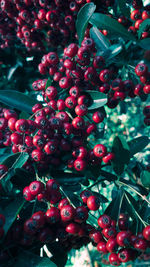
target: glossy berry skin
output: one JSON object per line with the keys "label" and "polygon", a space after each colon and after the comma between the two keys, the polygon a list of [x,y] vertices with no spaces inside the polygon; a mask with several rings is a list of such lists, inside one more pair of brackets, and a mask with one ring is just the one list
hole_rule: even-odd
{"label": "glossy berry skin", "polygon": [[110,227],[111,225],[111,219],[108,215],[105,214],[101,215],[98,219],[98,225],[102,228]]}
{"label": "glossy berry skin", "polygon": [[128,231],[122,231],[118,233],[116,239],[117,237],[117,242],[119,246],[128,246],[130,243],[131,237],[131,233]]}
{"label": "glossy berry skin", "polygon": [[37,162],[38,162],[42,161],[44,157],[44,153],[41,151],[37,149],[35,149],[33,150],[31,155],[33,160]]}
{"label": "glossy berry skin", "polygon": [[105,228],[102,230],[102,234],[108,239],[112,237],[115,237],[117,234],[117,232],[115,228],[113,227],[107,227],[109,228]]}
{"label": "glossy berry skin", "polygon": [[82,159],[86,158],[87,154],[87,151],[85,147],[80,147],[76,148],[74,151],[73,149],[72,156],[74,156],[75,158]]}
{"label": "glossy berry skin", "polygon": [[114,253],[111,253],[109,256],[109,261],[111,265],[116,266],[120,266],[121,263],[118,257],[118,254]]}
{"label": "glossy berry skin", "polygon": [[127,230],[128,228],[128,222],[129,224],[128,219],[124,218],[119,218],[118,222],[118,226],[120,230]]}
{"label": "glossy berry skin", "polygon": [[48,86],[45,92],[45,93],[49,100],[55,99],[57,95],[57,88],[53,86],[49,86],[49,88]]}
{"label": "glossy berry skin", "polygon": [[118,245],[116,240],[117,239],[112,237],[110,238],[109,239],[106,244],[106,247],[109,252],[114,252],[118,249]]}
{"label": "glossy berry skin", "polygon": [[36,196],[32,195],[30,190],[28,186],[24,188],[23,191],[23,197],[28,201],[32,201],[35,197]]}
{"label": "glossy berry skin", "polygon": [[141,19],[141,12],[138,10],[133,10],[131,13],[130,18],[135,21],[139,19]]}
{"label": "glossy berry skin", "polygon": [[87,207],[91,210],[95,211],[99,209],[100,205],[100,201],[98,197],[96,196],[90,196],[87,200]]}
{"label": "glossy berry skin", "polygon": [[85,160],[84,159],[80,159],[79,157],[79,159],[77,158],[74,162],[74,167],[76,171],[84,171],[86,168],[87,164]]}
{"label": "glossy berry skin", "polygon": [[105,164],[107,164],[111,162],[111,160],[112,162],[115,157],[115,154],[111,152],[107,153],[109,154],[105,154],[107,155],[103,157],[102,160]]}
{"label": "glossy berry skin", "polygon": [[10,130],[15,131],[16,129],[15,128],[15,124],[17,120],[16,118],[10,118],[8,121],[8,126]]}
{"label": "glossy berry skin", "polygon": [[90,196],[92,196],[92,192],[88,190],[85,190],[80,193],[80,197],[85,205],[86,203],[87,205],[87,201]]}
{"label": "glossy berry skin", "polygon": [[85,122],[83,118],[79,117],[75,117],[72,122],[73,127],[76,129],[83,129],[85,126]]}
{"label": "glossy berry skin", "polygon": [[47,210],[45,214],[46,220],[47,222],[51,224],[55,224],[56,222],[60,221],[60,213],[59,209],[55,207],[51,207],[51,208]]}
{"label": "glossy berry skin", "polygon": [[60,210],[65,206],[69,205],[69,202],[67,198],[62,198],[64,199],[61,199],[58,205],[58,207]]}
{"label": "glossy berry skin", "polygon": [[100,252],[106,254],[104,253],[108,253],[106,246],[106,242],[102,241],[100,241],[97,245],[97,250]]}
{"label": "glossy berry skin", "polygon": [[143,238],[139,238],[135,240],[134,244],[134,248],[135,248],[140,251],[145,251],[146,250],[148,245],[146,240],[142,239]]}
{"label": "glossy berry skin", "polygon": [[101,231],[96,230],[92,230],[89,232],[89,236],[94,243],[98,243],[102,241],[103,241],[103,237],[101,233],[99,232]]}
{"label": "glossy berry skin", "polygon": [[110,70],[106,69],[105,69],[101,71],[99,75],[99,79],[103,82],[105,83],[109,82],[111,78],[111,74]]}
{"label": "glossy berry skin", "polygon": [[35,225],[36,229],[42,228],[44,226],[46,221],[45,217],[45,213],[43,211],[39,211],[35,213],[34,213],[31,218],[32,218],[33,221]]}
{"label": "glossy berry skin", "polygon": [[122,248],[124,249],[119,250],[118,255],[119,260],[122,262],[124,262],[124,263],[129,261],[132,260],[133,257],[132,256],[134,253],[135,252],[130,249]]}
{"label": "glossy berry skin", "polygon": [[98,111],[96,111],[95,113],[94,111],[92,118],[95,123],[99,123],[103,122],[104,118],[104,114],[102,112]]}
{"label": "glossy berry skin", "polygon": [[15,124],[15,128],[17,132],[22,133],[26,132],[28,129],[28,124],[27,120],[23,119],[18,119],[20,120],[17,120]]}
{"label": "glossy berry skin", "polygon": [[4,118],[0,118],[0,130],[5,130],[5,128],[7,128],[8,121],[6,121],[8,120]]}
{"label": "glossy berry skin", "polygon": [[143,88],[143,92],[146,94],[150,94],[150,85],[148,84],[149,85],[145,85]]}
{"label": "glossy berry skin", "polygon": [[76,222],[81,223],[86,221],[88,217],[88,211],[86,207],[82,206],[78,207],[77,207],[75,211],[76,214],[74,219],[75,221]]}
{"label": "glossy berry skin", "polygon": [[148,69],[147,65],[143,63],[139,63],[135,68],[135,72],[137,76],[143,76],[147,74]]}
{"label": "glossy berry skin", "polygon": [[62,207],[60,211],[61,218],[63,222],[67,222],[72,220],[74,218],[75,214],[75,210],[71,205],[67,205],[63,207]]}
{"label": "glossy berry skin", "polygon": [[65,229],[67,233],[74,235],[77,235],[80,229],[80,227],[77,223],[71,222],[73,223],[69,223],[66,227]]}
{"label": "glossy berry skin", "polygon": [[107,148],[103,145],[101,144],[97,144],[96,146],[95,144],[93,151],[95,156],[98,157],[104,157],[105,156],[107,152]]}
{"label": "glossy berry skin", "polygon": [[44,184],[42,182],[38,181],[34,181],[29,185],[29,189],[32,195],[35,196],[42,192],[42,191],[44,188]]}
{"label": "glossy berry skin", "polygon": [[87,114],[88,110],[86,106],[87,105],[81,104],[83,105],[78,105],[75,107],[75,111],[76,115],[81,116],[83,116]]}
{"label": "glossy berry skin", "polygon": [[149,241],[150,241],[150,225],[149,225],[145,227],[143,231],[143,235],[146,240]]}

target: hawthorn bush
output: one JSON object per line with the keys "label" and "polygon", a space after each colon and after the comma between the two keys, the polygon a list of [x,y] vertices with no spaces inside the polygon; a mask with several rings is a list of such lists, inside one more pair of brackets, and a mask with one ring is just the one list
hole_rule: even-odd
{"label": "hawthorn bush", "polygon": [[138,258],[147,260],[150,252],[150,199],[149,190],[150,186],[149,143],[150,107],[149,103],[150,85],[150,30],[150,6],[144,1],[139,0],[129,1],[88,1],[83,0],[69,1],[57,0],[53,1],[31,0],[0,0],[0,30],[1,60],[0,68],[1,72],[0,109],[0,216],[0,258],[1,266],[65,266],[70,252],[92,244],[93,250],[98,252],[97,263],[118,266],[129,262],[134,265]]}

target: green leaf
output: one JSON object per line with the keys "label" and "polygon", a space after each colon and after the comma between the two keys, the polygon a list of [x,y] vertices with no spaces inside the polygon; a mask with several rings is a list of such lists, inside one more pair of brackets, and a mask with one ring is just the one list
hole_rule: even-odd
{"label": "green leaf", "polygon": [[131,40],[135,41],[137,39],[132,34],[127,31],[127,29],[116,20],[112,18],[107,15],[100,13],[94,13],[90,19],[89,23],[90,22],[93,26],[96,26],[101,29],[105,29],[108,30],[110,37],[121,37],[126,40]]}
{"label": "green leaf", "polygon": [[14,267],[21,267],[19,266],[28,267],[30,266],[35,267],[57,267],[55,263],[54,263],[47,257],[41,257],[29,252],[22,252],[18,257],[15,263]]}
{"label": "green leaf", "polygon": [[96,8],[97,7],[93,4],[95,3],[88,3],[86,4],[82,7],[78,13],[76,23],[76,28],[79,41],[79,45],[81,45],[82,40],[83,40],[86,28],[90,19]]}
{"label": "green leaf", "polygon": [[28,113],[24,111],[22,111],[19,116],[19,119],[29,119],[30,116],[29,113]]}
{"label": "green leaf", "polygon": [[138,33],[138,37],[140,40],[141,35],[145,30],[146,28],[150,26],[150,19],[147,19],[145,20],[140,24]]}
{"label": "green leaf", "polygon": [[46,81],[45,91],[50,85],[51,87],[52,82],[51,78],[48,78],[47,83]]}
{"label": "green leaf", "polygon": [[6,206],[4,210],[3,208],[3,212],[2,210],[4,217],[5,215],[6,221],[4,227],[5,235],[6,235],[9,229],[15,220],[17,216],[20,212],[23,207],[23,206],[25,202],[25,200],[21,197],[16,197],[16,199]]}
{"label": "green leaf", "polygon": [[117,175],[121,175],[123,172],[126,164],[128,164],[130,159],[130,154],[129,147],[126,141],[123,136],[116,136],[113,142],[112,148],[112,152],[115,154],[115,157],[112,163],[113,168]]}
{"label": "green leaf", "polygon": [[12,189],[12,182],[11,184],[10,179],[14,176],[15,172],[16,167],[17,168],[21,168],[28,159],[29,157],[28,153],[23,153],[19,152],[17,153],[7,157],[2,163],[3,164],[7,166],[8,167],[8,171],[7,173],[1,180],[2,185],[5,191],[9,191],[9,193]]}
{"label": "green leaf", "polygon": [[121,44],[114,44],[113,46],[112,44],[106,52],[105,51],[103,57],[106,58],[106,62],[107,60],[109,64],[110,59],[114,58],[115,57],[121,52],[123,48]]}
{"label": "green leaf", "polygon": [[105,51],[109,48],[110,44],[109,40],[101,33],[97,27],[92,27],[90,30],[90,36],[93,40],[95,44],[97,51],[97,52],[101,51]]}
{"label": "green leaf", "polygon": [[145,170],[141,172],[141,176],[140,176],[142,184],[146,187],[150,187],[150,172]]}
{"label": "green leaf", "polygon": [[0,102],[1,102],[7,105],[22,111],[29,112],[27,113],[32,113],[32,106],[36,104],[36,100],[35,100],[24,94],[20,92],[12,90],[0,90]]}
{"label": "green leaf", "polygon": [[108,205],[104,213],[108,215],[113,219],[117,221],[120,213],[121,212],[121,208],[124,198],[124,192],[121,188],[118,192],[117,196],[110,202],[109,207]]}
{"label": "green leaf", "polygon": [[142,136],[140,137],[134,138],[134,139],[128,142],[128,143],[130,150],[130,155],[132,156],[137,153],[144,149],[149,143],[149,138],[146,136]]}
{"label": "green leaf", "polygon": [[137,43],[139,46],[146,50],[149,50],[150,44],[150,38],[146,38],[142,40]]}
{"label": "green leaf", "polygon": [[120,11],[124,16],[130,18],[130,9],[127,5],[126,3],[128,2],[125,0],[119,0],[118,3]]}
{"label": "green leaf", "polygon": [[29,157],[28,153],[24,152],[23,153],[19,152],[17,153],[16,153],[12,155],[7,157],[2,163],[3,164],[7,166],[9,168],[13,167],[14,168],[21,168],[27,160]]}
{"label": "green leaf", "polygon": [[91,110],[99,108],[103,106],[107,103],[107,98],[106,94],[96,91],[88,90],[87,92],[90,96],[92,100],[92,104],[88,107],[88,110]]}

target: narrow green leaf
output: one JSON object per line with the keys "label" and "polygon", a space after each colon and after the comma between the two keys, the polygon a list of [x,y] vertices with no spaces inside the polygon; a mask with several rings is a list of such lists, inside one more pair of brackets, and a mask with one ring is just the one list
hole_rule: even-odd
{"label": "narrow green leaf", "polygon": [[130,155],[132,156],[137,153],[144,149],[149,143],[149,138],[146,136],[142,136],[140,137],[134,138],[134,139],[128,142],[128,143],[130,150]]}
{"label": "narrow green leaf", "polygon": [[76,28],[79,41],[79,45],[81,45],[82,40],[83,40],[86,28],[90,19],[96,8],[97,7],[93,4],[95,3],[88,3],[86,4],[82,7],[78,13],[76,23]]}
{"label": "narrow green leaf", "polygon": [[48,78],[45,88],[45,91],[50,85],[51,87],[52,82],[51,78]]}
{"label": "narrow green leaf", "polygon": [[137,43],[139,46],[146,50],[149,50],[150,44],[150,38],[146,38],[142,40]]}
{"label": "narrow green leaf", "polygon": [[24,94],[20,92],[12,90],[0,90],[0,102],[1,102],[7,105],[17,109],[23,111],[30,113],[32,113],[32,107],[35,103],[36,105],[36,100],[35,100]]}
{"label": "narrow green leaf", "polygon": [[19,119],[29,119],[30,115],[30,114],[24,111],[22,111],[19,116]]}
{"label": "narrow green leaf", "polygon": [[125,166],[125,165],[129,163],[130,157],[129,147],[126,141],[123,136],[116,136],[113,142],[112,151],[115,155],[115,158],[112,163],[114,171],[115,171],[117,175],[121,175],[123,173]]}
{"label": "narrow green leaf", "polygon": [[131,7],[127,6],[127,1],[125,0],[119,0],[118,2],[119,8],[122,14],[126,16],[125,17],[131,18],[130,17],[130,8]]}
{"label": "narrow green leaf", "polygon": [[112,200],[107,208],[106,207],[105,213],[110,216],[111,216],[111,218],[117,221],[120,213],[121,212],[121,208],[124,198],[124,192],[121,188],[118,192],[117,196]]}
{"label": "narrow green leaf", "polygon": [[145,170],[143,171],[142,171],[140,176],[142,184],[146,187],[149,187],[150,189],[150,172]]}
{"label": "narrow green leaf", "polygon": [[3,164],[7,166],[8,167],[8,171],[7,173],[1,180],[2,185],[5,191],[10,191],[12,190],[12,186],[13,186],[11,182],[10,183],[10,179],[14,176],[15,172],[16,167],[17,168],[21,168],[28,159],[29,157],[28,153],[23,153],[19,152],[17,153],[7,157],[2,163]]}
{"label": "narrow green leaf", "polygon": [[121,37],[125,39],[126,40],[131,40],[135,41],[137,39],[132,34],[127,31],[127,29],[116,20],[112,18],[107,15],[100,13],[94,13],[90,19],[89,23],[90,22],[93,26],[96,26],[101,29],[105,29],[108,30],[110,37]]}
{"label": "narrow green leaf", "polygon": [[121,52],[123,48],[121,44],[113,44],[115,45],[111,45],[108,50],[105,51],[103,57],[107,59],[105,60],[109,62],[110,60],[111,59],[115,57]]}
{"label": "narrow green leaf", "polygon": [[47,257],[41,257],[29,252],[25,252],[25,251],[21,253],[20,254],[17,258],[15,262],[15,267],[21,267],[19,266],[28,267],[30,266],[35,267],[57,267],[55,263],[54,263]]}
{"label": "narrow green leaf", "polygon": [[23,207],[23,206],[25,202],[23,198],[21,197],[16,197],[16,199],[6,206],[4,210],[3,208],[3,215],[5,216],[6,220],[4,227],[5,235],[6,235],[9,229],[15,220],[17,216],[20,212]]}
{"label": "narrow green leaf", "polygon": [[110,44],[109,40],[101,33],[97,27],[92,27],[90,30],[90,36],[93,40],[95,44],[97,51],[98,52],[105,51],[109,48]]}
{"label": "narrow green leaf", "polygon": [[103,106],[107,103],[107,98],[106,94],[96,91],[88,90],[87,92],[90,96],[92,100],[92,104],[88,107],[88,110],[91,110],[99,108]]}
{"label": "narrow green leaf", "polygon": [[7,166],[9,168],[13,167],[14,168],[21,168],[27,160],[29,157],[28,153],[24,152],[23,153],[19,152],[17,153],[16,153],[12,155],[7,157],[2,163],[3,164]]}
{"label": "narrow green leaf", "polygon": [[141,35],[145,30],[146,28],[150,26],[150,19],[147,19],[145,20],[140,24],[138,33],[138,37],[140,40]]}

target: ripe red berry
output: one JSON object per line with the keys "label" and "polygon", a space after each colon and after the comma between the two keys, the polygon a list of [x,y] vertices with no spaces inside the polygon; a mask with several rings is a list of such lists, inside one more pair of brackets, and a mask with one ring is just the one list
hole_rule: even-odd
{"label": "ripe red berry", "polygon": [[35,161],[39,162],[43,160],[44,156],[44,153],[41,151],[37,149],[35,149],[33,150],[31,156],[32,154],[32,159]]}
{"label": "ripe red berry", "polygon": [[104,157],[105,156],[107,152],[107,148],[103,145],[101,144],[97,144],[96,146],[95,144],[93,151],[95,156],[98,157]]}
{"label": "ripe red berry", "polygon": [[111,239],[110,237],[106,244],[106,247],[109,252],[113,252],[117,251],[118,247],[118,245],[116,239],[116,238],[111,237]]}
{"label": "ripe red berry", "polygon": [[96,196],[92,196],[94,195],[90,196],[87,200],[87,207],[91,210],[95,211],[99,209],[100,205],[100,199]]}
{"label": "ripe red berry", "polygon": [[103,82],[106,83],[110,81],[111,77],[111,73],[109,69],[105,69],[101,71],[99,75],[99,79]]}
{"label": "ripe red berry", "polygon": [[105,214],[101,215],[98,219],[98,225],[102,228],[110,227],[111,225],[111,219],[108,215]]}
{"label": "ripe red berry", "polygon": [[46,220],[45,219],[45,213],[43,211],[39,211],[35,213],[34,213],[31,218],[32,218],[33,221],[36,229],[42,228],[45,224]]}
{"label": "ripe red berry", "polygon": [[65,206],[66,206],[70,204],[67,198],[63,198],[62,201],[61,199],[58,205],[58,207],[60,210]]}
{"label": "ripe red berry", "polygon": [[102,234],[108,239],[112,237],[115,237],[117,234],[117,232],[115,228],[113,227],[107,227],[102,230]]}
{"label": "ripe red berry", "polygon": [[67,205],[63,207],[62,207],[60,211],[60,213],[62,221],[66,222],[70,221],[74,218],[75,214],[75,210],[71,205]]}
{"label": "ripe red berry", "polygon": [[80,195],[81,198],[84,204],[85,203],[86,204],[89,197],[92,196],[92,192],[88,190],[85,190],[81,192]]}
{"label": "ripe red berry", "polygon": [[104,118],[104,114],[102,112],[98,111],[96,111],[95,113],[94,111],[92,118],[95,123],[99,123],[103,122]]}
{"label": "ripe red berry", "polygon": [[140,251],[145,251],[146,250],[148,246],[147,241],[141,238],[137,238],[134,243],[134,248],[135,248]]}
{"label": "ripe red berry", "polygon": [[88,216],[88,211],[86,207],[82,206],[78,207],[77,207],[75,211],[76,212],[74,220],[79,223],[85,222],[87,220]]}
{"label": "ripe red berry", "polygon": [[83,105],[77,105],[75,108],[75,113],[79,116],[83,116],[87,114],[88,110],[86,105],[82,104]]}
{"label": "ripe red berry", "polygon": [[77,235],[80,229],[80,227],[77,223],[71,222],[73,223],[69,223],[66,227],[65,229],[67,233],[74,235]]}
{"label": "ripe red berry", "polygon": [[135,68],[135,72],[137,76],[143,76],[147,74],[148,69],[147,65],[143,63],[139,63]]}
{"label": "ripe red berry", "polygon": [[109,261],[111,265],[115,266],[119,266],[121,263],[118,257],[118,254],[114,253],[111,253],[109,256]]}
{"label": "ripe red berry", "polygon": [[82,159],[78,158],[74,161],[74,167],[77,171],[81,171],[85,170],[85,169],[87,165],[86,161]]}
{"label": "ripe red berry", "polygon": [[149,241],[150,241],[150,225],[149,225],[145,227],[143,231],[143,235],[146,240]]}
{"label": "ripe red berry", "polygon": [[104,253],[108,253],[108,251],[106,247],[106,242],[102,241],[100,241],[97,245],[97,250],[100,252],[106,254]]}
{"label": "ripe red berry", "polygon": [[110,152],[108,154],[102,158],[102,161],[106,164],[110,162],[115,158],[115,154]]}
{"label": "ripe red berry", "polygon": [[35,197],[36,196],[32,195],[30,190],[28,186],[24,188],[23,191],[23,197],[28,201],[32,201]]}
{"label": "ripe red berry", "polygon": [[98,243],[101,241],[103,241],[103,237],[101,233],[99,232],[101,231],[96,230],[92,230],[89,232],[89,236],[93,242]]}
{"label": "ripe red berry", "polygon": [[55,207],[51,207],[51,208],[47,210],[45,214],[46,220],[48,223],[53,224],[58,223],[56,222],[60,221],[60,213],[59,209]]}
{"label": "ripe red berry", "polygon": [[72,120],[72,124],[75,129],[83,129],[85,126],[85,122],[83,118],[81,117],[76,117]]}
{"label": "ripe red berry", "polygon": [[48,192],[54,191],[58,191],[59,190],[59,186],[58,182],[54,179],[49,179],[51,180],[48,180],[46,184],[46,188]]}
{"label": "ripe red berry", "polygon": [[150,84],[148,84],[144,86],[143,89],[144,93],[146,94],[150,94]]}
{"label": "ripe red berry", "polygon": [[118,233],[117,236],[117,242],[119,246],[128,246],[130,243],[131,237],[131,233],[128,231],[122,231]]}
{"label": "ripe red berry", "polygon": [[28,129],[28,124],[27,120],[23,119],[20,119],[16,121],[15,126],[16,131],[20,132],[18,133],[23,133],[27,131]]}
{"label": "ripe red berry", "polygon": [[124,248],[120,250],[119,250],[118,254],[118,258],[121,262],[125,262],[124,263],[129,261],[133,259],[134,251],[132,249],[128,249]]}
{"label": "ripe red berry", "polygon": [[29,191],[30,189],[31,194],[35,196],[42,192],[42,191],[44,188],[44,184],[42,182],[38,181],[34,181],[32,182],[31,182],[29,186]]}

